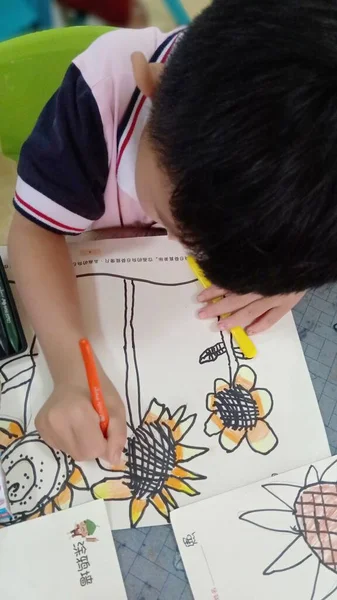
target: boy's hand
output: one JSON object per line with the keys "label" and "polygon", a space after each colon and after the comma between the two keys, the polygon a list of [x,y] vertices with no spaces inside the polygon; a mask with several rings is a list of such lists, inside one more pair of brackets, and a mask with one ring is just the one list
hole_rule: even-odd
{"label": "boy's hand", "polygon": [[[212,285],[211,287],[200,293],[197,300],[209,303],[199,311],[199,317],[203,319],[218,317],[229,312],[231,315],[224,319],[220,319],[218,325],[220,330],[229,330],[236,326],[240,326],[246,329],[249,335],[259,333],[269,328],[279,320],[298,303],[300,299],[304,296],[305,292],[265,297],[256,294],[238,295]],[[225,296],[215,304],[211,300],[223,296]]]}
{"label": "boy's hand", "polygon": [[121,461],[121,456],[126,440],[126,422],[124,405],[117,391],[109,379],[106,377],[102,386],[104,397],[110,417],[107,440],[102,433],[100,427],[98,415],[92,406],[88,386],[74,383],[60,384],[56,385],[53,392],[38,414],[35,423],[40,435],[51,447],[59,449],[68,454],[78,461],[102,458],[111,464],[118,465]]}

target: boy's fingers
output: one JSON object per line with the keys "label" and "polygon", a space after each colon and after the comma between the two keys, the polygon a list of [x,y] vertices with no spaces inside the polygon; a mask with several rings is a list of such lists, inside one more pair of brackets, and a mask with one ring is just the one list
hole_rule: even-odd
{"label": "boy's fingers", "polygon": [[282,307],[276,307],[278,308],[271,309],[260,318],[257,319],[252,325],[247,328],[247,334],[252,335],[263,332],[272,326],[280,320],[289,310]]}
{"label": "boy's fingers", "polygon": [[234,327],[239,326],[245,329],[259,318],[267,309],[263,310],[261,301],[257,300],[258,301],[253,302],[232,314],[228,318],[220,320],[218,325],[220,330],[228,330]]}
{"label": "boy's fingers", "polygon": [[[69,453],[77,460],[90,460],[98,458],[106,453],[107,443],[101,431],[98,423],[94,428],[90,422],[90,435],[88,435],[89,427],[87,431],[83,430],[79,431],[76,427],[71,431],[72,437],[69,441],[73,449]],[[73,456],[74,451],[77,456]]]}
{"label": "boy's fingers", "polygon": [[[214,303],[210,303],[199,311],[199,317],[203,319],[212,318],[228,313],[233,313],[237,314],[236,311],[241,311],[239,310],[246,306],[249,307],[256,301],[260,301],[260,297],[254,294],[244,295],[246,296],[231,295],[226,297],[219,301]],[[263,312],[262,310],[260,314]]]}
{"label": "boy's fingers", "polygon": [[222,289],[214,285],[213,285],[208,288],[203,290],[198,296],[197,299],[202,302],[206,302],[216,298],[219,297],[230,294],[231,293],[227,290]]}
{"label": "boy's fingers", "polygon": [[105,458],[113,465],[117,466],[121,463],[122,459],[122,455],[126,442],[127,434],[126,423],[121,419],[111,418],[109,422],[108,432],[107,447],[105,454]]}

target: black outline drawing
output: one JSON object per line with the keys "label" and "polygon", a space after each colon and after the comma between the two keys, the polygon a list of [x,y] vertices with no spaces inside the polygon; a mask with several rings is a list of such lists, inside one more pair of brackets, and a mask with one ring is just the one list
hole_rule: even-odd
{"label": "black outline drawing", "polygon": [[[292,541],[277,555],[263,571],[263,575],[269,576],[275,573],[285,573],[301,565],[309,559],[313,557],[317,560],[312,589],[309,600],[327,600],[337,589],[337,520],[335,516],[337,509],[337,460],[335,459],[325,469],[319,477],[316,467],[312,465],[308,468],[303,485],[275,483],[263,484],[262,488],[283,504],[287,508],[277,509],[260,509],[243,512],[238,518],[261,529],[275,532],[288,533],[293,537]],[[326,586],[321,582],[328,572],[333,574]],[[326,514],[328,509],[332,509],[333,514]],[[328,588],[323,591],[322,586]]]}
{"label": "black outline drawing", "polygon": [[[129,517],[131,527],[136,527],[143,516],[147,507],[151,504],[166,521],[170,522],[170,509],[179,507],[170,490],[187,494],[191,496],[200,495],[198,491],[185,480],[204,480],[206,476],[185,469],[182,465],[209,451],[206,447],[187,446],[181,443],[194,424],[197,417],[196,413],[185,417],[187,405],[182,405],[172,414],[166,406],[153,399],[138,427],[132,429],[132,435],[128,437],[124,464],[113,470],[115,474],[111,477],[106,477],[92,486],[91,491],[94,498],[102,498],[107,501],[130,500]],[[107,468],[98,461],[102,469],[111,473]],[[115,491],[113,485],[118,482]]]}
{"label": "black outline drawing", "polygon": [[[216,361],[220,357],[228,354],[227,346],[223,332],[221,330],[220,335],[221,340],[218,343],[207,348],[200,354],[199,359],[199,363],[200,365]],[[241,349],[234,342],[233,338],[231,338],[231,346],[233,354],[236,360],[240,360],[238,359],[248,361],[253,359],[245,357]]]}
{"label": "black outline drawing", "polygon": [[[118,469],[119,475],[105,478],[93,486],[91,490],[93,497],[102,497],[106,500],[116,501],[122,498],[101,493],[102,488],[109,483],[119,481],[125,486],[123,500],[130,500],[129,517],[131,527],[137,527],[147,507],[151,503],[163,518],[169,521],[170,506],[175,508],[179,506],[166,486],[166,480],[172,477],[179,479],[172,474],[176,468],[182,470],[179,464],[183,460],[177,460],[175,448],[174,431],[188,423],[188,428],[179,439],[180,441],[193,426],[197,415],[195,414],[183,419],[187,406],[181,406],[172,416],[169,409],[153,398],[143,418],[142,413],[140,376],[137,360],[134,325],[136,278],[125,278],[123,280],[124,304],[123,347],[125,366],[125,394],[128,410],[130,435],[127,440],[127,446],[125,450],[125,465],[123,470]],[[138,426],[135,425],[132,411],[129,385],[131,368],[136,382],[136,404],[138,412]],[[154,421],[147,422],[148,415],[154,405],[162,408]],[[200,494],[185,482],[183,482],[181,491],[195,495]],[[206,479],[206,476],[186,471],[185,478],[190,478],[198,480]],[[188,449],[194,452],[194,458],[207,452],[208,448],[201,447]],[[184,283],[163,285],[185,285],[193,282],[189,281]],[[169,425],[177,419],[174,430]],[[153,283],[148,280],[140,279],[144,283]],[[166,414],[166,423],[162,420]],[[129,497],[125,497],[127,488]],[[142,505],[142,511],[137,509]]]}
{"label": "black outline drawing", "polygon": [[[108,480],[123,480],[129,487],[131,495],[139,500],[150,491],[146,487],[156,479],[156,459],[163,472],[162,477],[166,476],[183,460],[172,462],[173,450],[170,427],[159,422],[148,424],[146,419],[150,406],[157,401],[152,400],[143,418],[140,378],[137,358],[134,323],[136,291],[136,283],[167,287],[177,287],[194,283],[195,279],[173,283],[160,282],[149,279],[126,276],[114,273],[98,272],[78,273],[78,279],[93,277],[107,277],[123,280],[124,302],[123,347],[125,366],[125,397],[127,402],[129,435],[125,452],[125,464],[123,470],[114,473],[109,469],[111,476],[92,486],[91,493],[101,483]],[[233,413],[233,405],[230,409],[226,392],[217,395],[217,400],[222,402],[221,409],[227,408],[228,417],[240,427],[239,419],[248,418],[244,411],[250,409],[247,403],[250,398],[253,409],[252,397],[248,398],[249,394],[234,388],[235,376],[239,368],[239,359],[243,358],[242,353],[234,344],[232,336],[228,345],[222,332],[220,332],[220,342],[205,350],[199,357],[199,364],[211,362],[224,355],[227,359],[229,381],[233,383],[231,394],[238,392],[242,397],[234,403],[237,409]],[[27,386],[24,403],[23,429],[26,433],[30,417],[29,412],[29,397],[35,373],[35,349],[36,341],[34,337],[28,354],[4,363],[0,369],[4,379],[3,395],[17,387]],[[30,357],[31,365],[9,379],[3,370],[10,362]],[[165,500],[167,512],[153,505],[165,519],[169,520],[169,504],[173,507],[178,506],[171,493],[170,498]],[[132,404],[130,394],[130,379],[136,382],[136,402]],[[170,418],[182,418],[186,410],[186,406],[182,406]],[[152,488],[160,494],[164,479],[157,478],[157,487]],[[132,497],[130,507],[130,524],[134,526],[140,521],[141,515],[136,524],[132,514]],[[193,414],[183,421],[189,420],[190,425],[188,431],[194,424],[197,415]],[[208,451],[208,448],[198,448],[194,458]],[[41,441],[35,431],[26,436]],[[193,479],[205,479],[205,476],[193,472]],[[46,497],[40,500],[37,508],[40,512]],[[245,439],[249,427],[246,421],[246,432],[239,444]],[[60,453],[63,461],[73,460]],[[11,452],[10,447],[4,452],[4,457]],[[20,519],[29,518],[29,515],[21,514]],[[169,409],[161,405],[170,416]],[[278,441],[275,435],[275,445],[270,451],[277,445]],[[101,469],[106,471],[103,465],[98,462]],[[221,446],[221,434],[219,430],[219,442]],[[164,461],[166,455],[172,458]],[[132,411],[133,404],[138,408]],[[143,475],[145,481],[140,481]]]}
{"label": "black outline drawing", "polygon": [[[204,433],[209,437],[217,434],[220,446],[228,453],[235,452],[246,438],[252,451],[265,455],[269,454],[278,446],[278,437],[266,419],[273,409],[273,397],[269,390],[256,387],[257,374],[249,365],[240,365],[239,358],[243,356],[241,351],[235,346],[233,336],[229,335],[229,343],[227,343],[223,332],[220,332],[221,341],[203,351],[199,358],[199,364],[204,364],[208,362],[214,362],[220,356],[225,356],[227,360],[228,380],[222,379],[216,379],[213,384],[213,392],[206,395],[206,408],[211,414],[206,420],[204,426]],[[267,451],[258,450],[249,442],[249,436],[262,421],[267,426],[273,438],[274,442]],[[266,392],[270,395],[270,406],[264,414],[259,417],[259,407],[252,393],[260,390]],[[236,382],[240,376],[240,371],[243,367],[250,370],[253,375],[253,385],[248,388]],[[225,430],[232,432],[233,439],[231,447],[225,446],[222,441],[222,435]],[[217,423],[217,431],[211,433],[207,430],[210,422]],[[222,381],[227,388],[217,392],[217,381]],[[209,408],[211,398],[213,407]],[[233,442],[236,436],[238,441]]]}
{"label": "black outline drawing", "polygon": [[[8,424],[8,430],[3,428],[2,432],[7,433],[13,425],[21,429],[22,435],[15,435],[14,441],[10,441],[1,458],[3,467],[6,477],[6,485],[13,515],[13,521],[1,525],[9,525],[13,522],[20,522],[72,506],[74,489],[89,490],[89,485],[87,479],[81,467],[68,455],[60,451],[55,450],[46,444],[40,437],[37,431],[25,433],[18,422],[12,419],[1,418],[2,425],[6,420]],[[36,450],[38,444],[42,449],[42,460],[37,461]],[[43,478],[44,464],[46,460],[48,464],[48,478]],[[37,504],[34,498],[37,490],[41,490]],[[55,472],[50,479],[50,470],[53,465]],[[53,461],[49,460],[45,453],[52,455]],[[63,498],[65,491],[67,497],[66,502]],[[33,449],[28,448],[30,444],[34,445]],[[16,477],[19,472],[21,477]],[[44,485],[48,486],[45,490]]]}
{"label": "black outline drawing", "polygon": [[[146,419],[149,413],[149,407],[143,418],[141,395],[140,376],[137,360],[134,321],[136,289],[136,282],[165,287],[176,287],[193,283],[195,279],[174,283],[168,283],[110,273],[94,273],[81,273],[76,276],[80,279],[90,277],[109,277],[122,280],[124,293],[123,349],[125,364],[125,394],[128,412],[128,425],[131,434],[128,438],[125,453],[125,465],[123,473],[124,478],[128,475],[130,484],[134,485],[137,497],[145,493],[153,478],[157,477],[157,494],[153,493],[154,498],[148,500],[165,519],[169,521],[169,507],[178,507],[177,503],[168,488],[164,488],[169,477],[176,479],[181,489],[175,490],[194,495],[200,494],[185,481],[185,479],[203,480],[207,477],[184,469],[179,464],[203,454],[209,450],[205,447],[190,447],[183,444],[173,444],[175,433],[181,427],[187,428],[179,439],[181,440],[194,425],[196,418],[196,413],[183,419],[187,406],[182,406],[172,415],[168,409],[162,405],[162,414],[158,421],[147,423]],[[8,423],[7,435],[9,443],[2,456],[5,471],[8,476],[7,485],[14,505],[20,490],[20,481],[10,482],[10,475],[22,460],[29,460],[29,472],[26,473],[36,487],[33,458],[16,451],[29,442],[43,444],[48,448],[36,431],[26,433],[29,420],[29,398],[35,374],[35,336],[28,354],[11,360],[18,360],[29,357],[32,365],[23,369],[12,378],[8,379],[2,370],[10,361],[2,365],[0,371],[5,381],[3,385],[23,375],[23,380],[17,385],[11,385],[4,393],[27,384],[27,389],[25,394],[22,435],[11,441],[10,426],[20,428],[21,426],[16,419],[6,419]],[[67,500],[67,507],[72,506],[74,488],[88,490],[89,486],[81,467],[66,454],[50,449],[57,469],[62,465],[68,465],[68,469],[61,474],[65,482],[61,485],[54,477],[51,488],[40,497],[33,510],[27,510],[23,501],[21,509],[15,512],[15,522],[23,521],[59,509],[58,497],[68,486],[71,495]],[[136,387],[136,411],[132,411],[132,404],[129,391],[131,377],[135,377]],[[72,472],[82,475],[82,485],[78,488],[71,482]],[[141,517],[135,522],[132,512],[135,504],[130,501],[130,525],[135,526]],[[159,494],[163,494],[166,511],[158,500],[156,505],[155,496]],[[189,452],[189,459],[180,458],[176,453],[178,445],[180,453]],[[119,479],[109,468],[110,478],[101,481]],[[180,478],[171,472],[176,469],[185,475]],[[162,422],[165,413],[169,418],[167,423]],[[94,489],[102,482],[98,482],[90,491],[94,496]],[[171,423],[176,419],[175,429],[171,429]],[[98,460],[97,462],[103,471],[107,470]],[[157,466],[162,474],[158,480]],[[156,401],[152,400],[148,407],[153,406]],[[42,480],[41,486],[37,485],[37,489],[42,489]],[[25,379],[24,373],[30,374]]]}
{"label": "black outline drawing", "polygon": [[[34,335],[29,348],[29,352],[27,353],[8,360],[2,363],[0,367],[0,373],[4,381],[1,386],[1,397],[5,396],[11,390],[27,385],[24,402],[23,425],[24,432],[27,429],[29,418],[28,419],[29,397],[31,388],[35,375],[36,366],[35,359],[38,354],[35,349],[36,345],[36,336]],[[8,365],[14,363],[23,361],[26,358],[30,358],[31,362],[30,366],[23,369],[11,377],[7,377],[5,370]],[[27,373],[27,377],[24,377],[23,381],[17,382],[24,373]]]}

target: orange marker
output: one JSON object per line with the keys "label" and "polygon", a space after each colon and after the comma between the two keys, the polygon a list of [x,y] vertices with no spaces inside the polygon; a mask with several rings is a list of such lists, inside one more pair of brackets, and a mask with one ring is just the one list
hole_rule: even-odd
{"label": "orange marker", "polygon": [[89,387],[91,395],[91,399],[93,407],[99,415],[101,430],[105,438],[107,437],[107,433],[109,421],[109,416],[104,399],[98,376],[94,355],[90,343],[87,339],[80,339],[79,344],[84,362]]}

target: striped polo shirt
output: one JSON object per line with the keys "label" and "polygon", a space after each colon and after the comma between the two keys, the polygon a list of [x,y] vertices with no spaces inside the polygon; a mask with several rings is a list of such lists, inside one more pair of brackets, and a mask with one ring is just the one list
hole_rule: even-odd
{"label": "striped polo shirt", "polygon": [[75,235],[92,228],[117,227],[130,225],[149,226],[152,222],[143,211],[138,200],[135,183],[135,168],[139,141],[152,104],[136,87],[131,64],[131,54],[135,51],[142,51],[149,61],[165,63],[182,30],[164,34],[155,27],[141,30],[119,30],[110,32],[97,39],[90,47],[72,62],[60,87],[44,108],[30,136],[23,145],[18,166],[18,175],[14,203],[17,210],[32,221],[54,232],[70,235]]}

